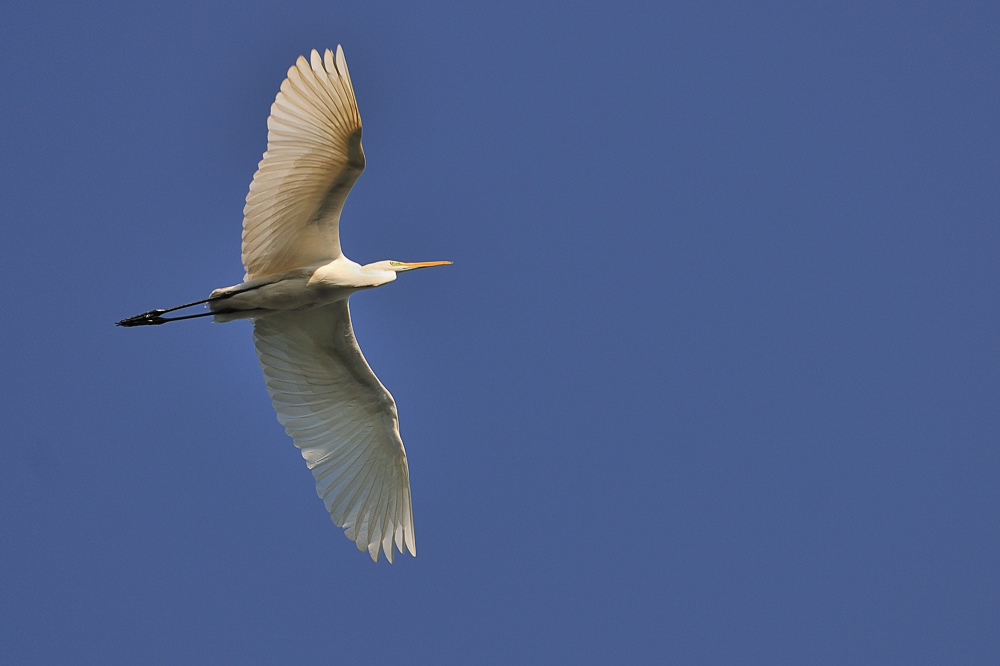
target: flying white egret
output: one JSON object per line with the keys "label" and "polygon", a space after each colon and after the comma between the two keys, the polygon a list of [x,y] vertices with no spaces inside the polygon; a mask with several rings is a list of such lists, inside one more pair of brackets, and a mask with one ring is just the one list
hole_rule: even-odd
{"label": "flying white egret", "polygon": [[[414,263],[382,261],[362,266],[342,255],[338,224],[347,195],[365,167],[360,116],[342,48],[338,45],[335,55],[328,49],[322,58],[314,49],[309,61],[300,56],[282,84],[269,113],[267,148],[250,185],[244,209],[242,259],[246,273],[242,284],[214,290],[207,299],[167,309],[157,309],[117,322],[122,326],[152,325],[210,315],[218,321],[252,318],[255,346],[276,414],[311,469],[332,521],[377,562],[381,551],[393,562],[394,547],[416,554],[407,460],[400,436],[395,401],[369,367],[353,335],[348,304],[350,294],[394,281],[398,272],[452,263],[444,261]],[[163,314],[207,302],[210,312],[167,318]]]}

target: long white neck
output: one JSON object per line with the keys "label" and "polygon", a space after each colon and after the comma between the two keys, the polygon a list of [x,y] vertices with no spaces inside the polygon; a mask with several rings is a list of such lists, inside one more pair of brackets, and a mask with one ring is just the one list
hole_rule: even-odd
{"label": "long white neck", "polygon": [[360,267],[360,273],[371,278],[375,282],[370,286],[378,286],[395,280],[397,271],[392,268],[388,260],[364,265]]}
{"label": "long white neck", "polygon": [[395,271],[391,270],[388,262],[378,262],[362,266],[342,256],[330,262],[315,269],[309,281],[310,284],[321,284],[329,286],[353,288],[368,288],[382,285],[394,280],[396,276]]}

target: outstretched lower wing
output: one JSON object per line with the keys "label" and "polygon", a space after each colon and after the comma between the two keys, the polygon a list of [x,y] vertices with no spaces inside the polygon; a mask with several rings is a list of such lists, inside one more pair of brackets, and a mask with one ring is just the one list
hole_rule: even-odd
{"label": "outstretched lower wing", "polygon": [[247,280],[340,257],[339,218],[348,193],[364,169],[365,159],[361,145],[362,127],[357,105],[342,48],[338,45],[336,55],[327,49],[322,59],[314,49],[309,62],[301,56],[288,73],[272,106],[268,122],[268,145],[249,189],[244,210],[242,257]]}
{"label": "outstretched lower wing", "polygon": [[347,301],[308,310],[276,313],[254,319],[254,336],[256,349],[274,407],[281,422],[302,453],[317,482],[317,492],[324,501],[334,523],[345,529],[346,535],[377,562],[381,550],[393,562],[393,541],[401,553],[405,547],[415,556],[415,546],[406,455],[398,430],[397,411],[392,397],[370,369],[354,337]]}

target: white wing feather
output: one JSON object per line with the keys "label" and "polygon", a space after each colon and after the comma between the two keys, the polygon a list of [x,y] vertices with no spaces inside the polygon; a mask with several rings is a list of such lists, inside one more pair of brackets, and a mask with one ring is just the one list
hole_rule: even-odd
{"label": "white wing feather", "polygon": [[347,300],[309,310],[277,313],[254,319],[254,336],[257,353],[278,418],[301,451],[316,480],[318,495],[323,499],[334,523],[345,529],[345,534],[377,562],[381,550],[393,562],[393,541],[401,553],[405,547],[416,556],[406,454],[398,431],[398,420],[394,400],[370,369],[353,335]]}
{"label": "white wing feather", "polygon": [[364,168],[365,160],[361,142],[361,121],[342,48],[338,45],[335,58],[329,49],[321,60],[317,50],[312,50],[310,62],[300,56],[288,73],[272,106],[268,122],[268,145],[249,189],[244,210],[242,257],[247,280],[335,259],[340,256],[339,219],[347,195]]}

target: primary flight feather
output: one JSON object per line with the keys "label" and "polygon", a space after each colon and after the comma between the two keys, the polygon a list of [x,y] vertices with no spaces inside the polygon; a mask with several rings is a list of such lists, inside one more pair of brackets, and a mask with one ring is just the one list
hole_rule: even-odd
{"label": "primary flight feather", "polygon": [[[391,563],[396,549],[416,555],[407,461],[399,432],[395,402],[368,365],[353,335],[348,304],[351,293],[391,283],[399,272],[452,263],[383,261],[361,266],[342,255],[339,236],[339,222],[345,199],[365,167],[361,121],[343,50],[338,46],[335,54],[327,49],[322,58],[314,49],[309,60],[300,56],[280,87],[268,119],[268,144],[250,187],[244,210],[242,253],[245,274],[243,283],[211,292],[209,298],[173,308],[153,310],[118,322],[121,326],[151,325],[211,315],[218,321],[248,318],[254,323],[254,343],[277,417],[302,453],[333,522],[376,562],[382,552]],[[163,314],[207,302],[211,312],[168,318]]]}
{"label": "primary flight feather", "polygon": [[310,63],[300,56],[295,66],[291,67],[272,106],[268,122],[268,145],[252,181],[244,210],[242,258],[249,279],[336,258],[341,255],[339,236],[339,218],[348,193],[364,169],[365,161],[361,143],[361,121],[342,49],[338,47],[336,60],[327,49],[324,60],[313,50]]}

